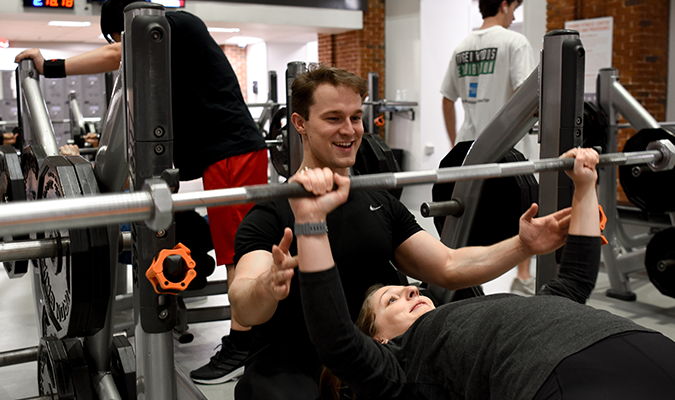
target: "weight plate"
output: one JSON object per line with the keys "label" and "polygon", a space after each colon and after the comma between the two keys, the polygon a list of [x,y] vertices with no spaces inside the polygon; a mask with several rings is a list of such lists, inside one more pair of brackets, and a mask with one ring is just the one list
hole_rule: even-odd
{"label": "weight plate", "polygon": [[94,399],[89,369],[85,359],[82,344],[78,338],[61,340],[50,336],[41,339],[38,351],[38,387],[40,396],[50,395],[58,399]]}
{"label": "weight plate", "polygon": [[269,139],[274,140],[282,139],[284,143],[280,146],[274,146],[269,149],[273,165],[278,174],[286,178],[289,178],[289,151],[287,133],[287,129],[284,129],[288,123],[281,124],[287,119],[286,108],[281,108],[275,112],[270,122],[269,135]]}
{"label": "weight plate", "polygon": [[[619,167],[619,176],[621,185],[628,199],[635,205],[644,211],[648,212],[661,213],[675,211],[675,201],[667,193],[675,184],[675,170],[653,172],[645,166],[642,167],[629,165]],[[663,129],[642,129],[629,139],[624,146],[623,152],[645,151],[649,143],[656,140],[667,139],[675,144],[675,135]],[[634,174],[638,169],[642,169],[642,173]]]}
{"label": "weight plate", "polygon": [[675,298],[675,265],[669,265],[659,267],[659,263],[669,260],[675,261],[675,228],[669,228],[659,232],[654,235],[646,247],[645,264],[650,280],[661,293],[667,296]]}
{"label": "weight plate", "polygon": [[36,200],[39,188],[39,179],[38,174],[43,162],[47,157],[44,149],[41,145],[33,144],[23,149],[21,157],[21,161],[22,171],[24,178],[26,194],[26,200]]}
{"label": "weight plate", "polygon": [[[71,263],[73,271],[87,271],[88,275],[83,275],[80,286],[74,286],[86,292],[84,299],[89,299],[89,306],[88,319],[86,323],[87,329],[81,334],[86,335],[93,334],[104,326],[110,295],[111,265],[117,266],[116,257],[111,261],[110,245],[107,227],[91,227],[87,229],[89,240],[87,253],[86,257],[81,257],[72,258]],[[67,156],[66,158],[74,167],[82,195],[86,196],[100,194],[92,167],[90,162],[79,156]],[[78,264],[81,260],[83,264]]]}
{"label": "weight plate", "polygon": [[[26,201],[26,193],[24,183],[24,179],[19,158],[13,146],[0,146],[0,201],[6,203],[13,201]],[[7,273],[10,278],[17,278],[22,276],[28,271],[28,260],[19,260],[21,261],[3,262],[4,267]],[[15,238],[11,236],[6,236],[3,238],[4,242],[9,242],[15,240],[24,240],[29,239],[29,235],[20,235]]]}
{"label": "weight plate", "polygon": [[134,350],[127,338],[121,335],[117,335],[113,337],[113,348],[112,350],[110,370],[120,395],[123,400],[136,400],[136,362]]}
{"label": "weight plate", "polygon": [[[472,227],[467,244],[469,246],[479,246],[490,245],[518,234],[520,217],[530,206],[534,202],[538,202],[538,184],[533,174],[520,176],[486,179],[483,188]],[[461,166],[473,142],[458,142],[453,148],[443,159],[440,164],[439,168]],[[451,200],[455,182],[446,183],[433,185],[432,192],[432,198],[434,202],[438,202]],[[500,162],[512,162],[525,161],[525,157],[513,148]],[[434,217],[434,223],[440,236],[444,225],[446,217]]]}
{"label": "weight plate", "polygon": [[601,155],[607,152],[607,119],[603,110],[591,102],[584,102],[583,133],[583,143],[582,147],[600,147],[602,150]]}
{"label": "weight plate", "polygon": [[72,381],[66,350],[62,342],[58,339],[52,336],[40,338],[37,361],[38,365],[38,388],[40,396],[47,395],[51,395],[58,399],[75,399],[75,392]]}
{"label": "weight plate", "polygon": [[[70,238],[69,253],[60,252],[56,257],[37,260],[37,264],[44,307],[42,307],[43,335],[53,335],[59,338],[91,335],[102,327],[105,316],[110,279],[109,272],[99,271],[99,267],[109,265],[110,261],[108,255],[103,255],[91,244],[94,240],[100,247],[102,239],[94,237],[100,233],[92,233],[88,228],[45,232],[45,237],[59,239]],[[76,170],[64,156],[50,156],[45,159],[39,174],[40,187],[38,193],[38,199],[61,198],[70,198],[83,195]],[[103,307],[101,297],[106,297]]]}

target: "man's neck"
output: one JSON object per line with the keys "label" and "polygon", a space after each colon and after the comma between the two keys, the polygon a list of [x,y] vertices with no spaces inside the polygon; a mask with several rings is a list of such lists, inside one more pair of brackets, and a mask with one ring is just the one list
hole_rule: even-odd
{"label": "man's neck", "polygon": [[[306,160],[303,160],[303,161],[298,169],[298,171],[303,171],[301,170],[307,169],[324,168],[324,166],[319,166],[314,163],[311,162]],[[332,171],[344,176],[349,176],[349,168],[341,168],[329,167]]]}
{"label": "man's neck", "polygon": [[494,26],[503,26],[502,21],[502,17],[501,19],[500,14],[498,14],[492,17],[485,18],[483,23],[479,30],[482,30],[490,28]]}

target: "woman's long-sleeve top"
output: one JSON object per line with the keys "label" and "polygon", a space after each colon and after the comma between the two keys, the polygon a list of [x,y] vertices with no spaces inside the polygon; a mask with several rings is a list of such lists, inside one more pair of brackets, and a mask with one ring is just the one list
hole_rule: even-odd
{"label": "woman's long-sleeve top", "polygon": [[544,287],[537,296],[525,297],[509,294],[483,296],[446,304],[421,316],[406,332],[383,345],[359,331],[352,323],[348,313],[336,267],[318,273],[301,273],[300,280],[303,308],[311,338],[325,366],[350,387],[360,399],[530,399],[561,360],[609,336],[626,331],[649,330],[621,317],[583,305],[595,285],[600,257],[600,238],[569,235],[562,259],[559,276]]}

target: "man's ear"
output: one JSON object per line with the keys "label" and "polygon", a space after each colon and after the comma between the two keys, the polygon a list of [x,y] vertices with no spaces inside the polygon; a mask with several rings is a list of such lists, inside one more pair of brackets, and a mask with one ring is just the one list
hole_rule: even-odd
{"label": "man's ear", "polygon": [[291,117],[291,121],[295,127],[299,134],[304,135],[306,134],[306,130],[305,125],[306,121],[304,117],[297,113],[293,113]]}

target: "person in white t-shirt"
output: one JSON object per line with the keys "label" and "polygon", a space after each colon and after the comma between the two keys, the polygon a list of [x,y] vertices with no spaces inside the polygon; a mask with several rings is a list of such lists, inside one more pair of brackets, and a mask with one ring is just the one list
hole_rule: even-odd
{"label": "person in white t-shirt", "polygon": [[[514,20],[514,12],[523,0],[479,0],[479,7],[483,20],[482,26],[467,36],[456,48],[451,59],[441,87],[443,114],[450,141],[452,146],[461,141],[475,140],[493,118],[528,77],[536,67],[532,48],[528,40],[522,34],[507,29]],[[534,279],[530,274],[530,264],[528,260],[518,266],[518,277],[513,281],[512,291],[524,294],[534,294]],[[538,146],[527,136],[515,147],[529,159],[538,159]],[[455,102],[461,97],[464,113],[464,120],[458,133],[456,129]]]}

